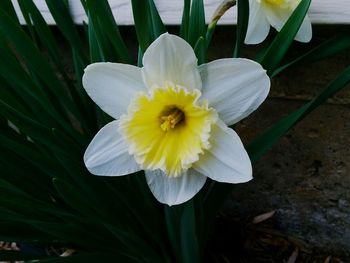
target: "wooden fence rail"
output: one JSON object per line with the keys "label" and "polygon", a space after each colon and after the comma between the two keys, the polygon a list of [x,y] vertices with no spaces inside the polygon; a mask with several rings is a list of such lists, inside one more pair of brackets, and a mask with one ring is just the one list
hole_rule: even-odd
{"label": "wooden fence rail", "polygon": [[[313,0],[309,12],[313,24],[350,24],[350,0]],[[183,4],[183,0],[154,0],[161,16],[165,24],[172,25],[178,25],[181,20]],[[133,20],[130,0],[108,0],[112,9],[117,22],[120,25],[133,25]],[[88,19],[79,0],[70,0],[70,8],[76,24],[81,24]],[[224,0],[204,0],[206,15],[206,20],[209,21],[216,8]],[[55,24],[55,23],[46,5],[45,0],[34,0],[37,6],[42,13],[48,24]],[[219,23],[222,24],[236,24],[236,8],[233,8],[223,16]],[[12,0],[22,23],[25,23],[20,11],[17,0]]]}

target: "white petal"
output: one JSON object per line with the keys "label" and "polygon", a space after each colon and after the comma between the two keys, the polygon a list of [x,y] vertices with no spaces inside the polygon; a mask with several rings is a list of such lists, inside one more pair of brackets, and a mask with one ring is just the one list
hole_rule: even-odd
{"label": "white petal", "polygon": [[273,5],[266,4],[262,4],[262,9],[263,7],[267,19],[271,25],[273,27],[278,31],[280,31],[290,16],[293,12],[294,11],[290,8],[285,8],[277,7]]}
{"label": "white petal", "polygon": [[312,29],[311,22],[308,16],[306,16],[295,38],[297,41],[306,43],[311,41],[312,37]]}
{"label": "white petal", "polygon": [[[263,5],[266,15],[267,18],[272,27],[274,27],[279,32],[292,14],[294,9],[292,8],[281,8],[275,7],[273,8],[267,5]],[[308,16],[306,16],[295,38],[295,40],[302,42],[308,42],[311,40],[312,36],[312,31],[311,22]]]}
{"label": "white petal", "polygon": [[189,170],[182,175],[177,177],[170,177],[160,170],[151,171],[146,169],[145,173],[147,182],[149,186],[151,191],[157,200],[162,203],[167,204],[170,206],[180,204],[185,202],[192,198],[204,185],[206,180],[206,177],[193,170]]}
{"label": "white petal", "polygon": [[270,25],[266,18],[266,17],[261,7],[260,3],[259,3],[255,0],[251,0],[249,1],[250,5],[249,18],[248,23],[248,27],[246,36],[245,41],[246,44],[258,44],[265,40],[268,34],[270,29]]}
{"label": "white petal", "polygon": [[86,166],[91,173],[96,175],[113,176],[120,176],[132,173],[140,170],[139,165],[135,161],[133,156],[129,155],[127,145],[118,131],[119,127],[119,121],[113,121],[105,126],[98,132],[89,145],[84,155],[84,161]]}
{"label": "white petal", "polygon": [[197,59],[191,46],[181,38],[177,36],[166,33],[163,34],[152,43],[146,51],[143,57],[143,70],[142,70],[145,83],[150,87],[155,85],[163,87],[167,81],[173,82],[174,84],[186,87],[188,89],[201,89],[201,82],[197,66]]}
{"label": "white petal", "polygon": [[201,156],[200,160],[193,165],[193,168],[202,174],[218,182],[235,183],[243,183],[252,179],[252,169],[249,157],[238,135],[231,129],[222,123],[214,126],[212,132],[211,141],[212,147]]}
{"label": "white petal", "polygon": [[138,91],[147,91],[142,79],[141,69],[135,66],[125,64],[113,63],[94,63],[87,67],[83,76],[83,85],[88,94],[97,105],[104,111],[114,118],[119,118],[121,114],[126,113],[130,101]]}
{"label": "white petal", "polygon": [[268,94],[270,86],[270,80],[265,71],[258,63],[245,59],[220,59],[200,66],[199,68],[203,84],[202,97],[208,100],[210,106],[216,109],[219,114],[220,119],[224,121],[227,125],[231,125],[237,122],[247,116],[252,112],[264,101]]}

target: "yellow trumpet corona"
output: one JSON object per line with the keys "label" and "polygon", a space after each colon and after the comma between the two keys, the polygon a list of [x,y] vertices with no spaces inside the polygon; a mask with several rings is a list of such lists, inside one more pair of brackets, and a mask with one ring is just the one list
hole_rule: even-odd
{"label": "yellow trumpet corona", "polygon": [[211,125],[217,120],[217,115],[214,109],[208,107],[208,103],[204,100],[199,103],[198,99],[201,95],[199,90],[194,90],[190,92],[184,87],[176,86],[175,84],[168,82],[166,87],[156,88],[152,90],[150,95],[140,94],[134,101],[129,108],[128,114],[121,117],[120,131],[124,136],[130,146],[130,153],[134,155],[136,160],[143,169],[160,169],[166,173],[169,177],[178,176],[186,170],[191,167],[193,163],[199,159],[199,154],[210,147],[209,140]]}

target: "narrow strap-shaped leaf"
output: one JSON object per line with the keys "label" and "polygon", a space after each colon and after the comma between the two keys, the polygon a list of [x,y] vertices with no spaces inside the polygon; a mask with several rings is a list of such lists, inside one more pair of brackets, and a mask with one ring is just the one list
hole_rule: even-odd
{"label": "narrow strap-shaped leaf", "polygon": [[[111,253],[116,248],[113,246],[119,245],[120,247],[120,242],[117,243],[116,239],[105,230],[100,227],[91,224],[87,225],[82,222],[81,223],[75,222],[75,224],[73,220],[67,221],[70,223],[64,222],[59,223],[52,221],[34,221],[32,220],[27,223],[37,229],[52,236],[54,239],[59,240],[63,243],[72,244],[79,244],[82,250],[87,249],[91,251],[105,251],[106,254]],[[106,242],[110,242],[109,245],[111,246],[105,246]],[[100,233],[97,236],[96,233]]]}
{"label": "narrow strap-shaped leaf", "polygon": [[[36,85],[32,78],[28,74],[24,68],[22,68],[21,64],[16,58],[9,46],[6,45],[5,40],[0,36],[0,89],[1,99],[9,105],[17,110],[34,119],[44,123],[47,125],[55,127],[67,127],[67,122],[56,110],[52,105],[47,95],[41,86]],[[11,98],[11,94],[17,97],[17,102],[22,103],[21,107]],[[71,126],[69,125],[68,131],[71,132],[72,130]],[[23,107],[26,107],[27,111],[22,111]]]}
{"label": "narrow strap-shaped leaf", "polygon": [[197,58],[198,58],[198,65],[200,65],[207,62],[206,42],[204,38],[205,37],[200,37],[195,45],[194,50],[195,53]]}
{"label": "narrow strap-shaped leaf", "polygon": [[[159,251],[160,251],[167,255],[168,250],[167,245],[164,241],[167,235],[161,229],[165,229],[165,225],[163,221],[163,217],[159,210],[158,204],[154,202],[154,198],[150,193],[147,185],[145,186],[144,177],[141,173],[137,173],[127,178],[131,180],[123,180],[124,178],[118,178],[112,181],[106,181],[106,190],[111,190],[111,196],[115,199],[114,203],[117,205],[116,210],[120,211],[124,216],[119,220],[124,224],[129,226],[141,233],[145,233],[148,239],[150,239],[154,246],[159,247]],[[139,199],[143,199],[143,203],[140,203]],[[148,216],[152,213],[152,217]],[[143,179],[141,180],[134,180],[136,179]],[[147,192],[143,190],[146,188]]]}
{"label": "narrow strap-shaped leaf", "polygon": [[54,143],[51,129],[44,125],[30,118],[23,113],[20,112],[1,100],[0,99],[0,104],[1,114],[11,121],[22,131],[27,135],[37,142],[47,146],[53,150],[57,150],[60,151],[61,147]]}
{"label": "narrow strap-shaped leaf", "polygon": [[39,37],[41,42],[47,51],[50,57],[63,77],[71,95],[78,107],[83,116],[86,110],[83,102],[80,97],[79,93],[74,86],[72,82],[67,75],[66,71],[61,61],[59,50],[57,43],[44,19],[41,14],[32,0],[17,0],[20,6],[24,17],[29,17],[25,20],[27,21],[27,26],[34,31],[34,30]]}
{"label": "narrow strap-shaped leaf", "polygon": [[33,29],[35,29],[41,41],[49,53],[51,58],[65,78],[67,78],[65,71],[64,71],[62,63],[59,55],[57,43],[54,38],[48,26],[45,21],[40,12],[35,5],[32,0],[18,0],[18,3],[22,11],[23,16],[25,16],[26,20],[27,26]]}
{"label": "narrow strap-shaped leaf", "polygon": [[232,56],[236,58],[241,56],[241,50],[244,44],[244,42],[246,35],[248,26],[249,12],[249,1],[247,0],[237,0],[237,23],[236,38],[236,42],[234,52]]}
{"label": "narrow strap-shaped leaf", "polygon": [[103,6],[101,5],[100,1],[90,0],[85,0],[86,10],[89,20],[89,26],[92,26],[93,28],[97,43],[103,59],[102,61],[107,61],[114,62],[118,61],[116,52],[113,48],[112,44],[109,40],[105,31],[105,25],[101,24],[100,22],[100,18],[98,14],[101,13],[101,10]]}
{"label": "narrow strap-shaped leaf", "polygon": [[52,176],[56,174],[58,176],[62,176],[62,168],[55,163],[47,157],[41,154],[37,151],[23,144],[21,144],[4,136],[0,134],[0,137],[1,147],[9,150],[12,151],[26,160],[31,163],[40,170],[49,176]]}
{"label": "narrow strap-shaped leaf", "polygon": [[25,114],[18,111],[7,104],[4,101],[0,100],[0,104],[1,114],[6,118],[12,122],[18,128],[26,134],[32,136],[32,140],[38,140],[38,142],[43,144],[52,145],[52,137],[50,134],[50,129],[45,126],[26,116]]}
{"label": "narrow strap-shaped leaf", "polygon": [[[0,238],[2,241],[17,242],[23,242],[31,244],[52,245],[59,245],[59,243],[51,240],[49,236],[36,229],[32,228],[29,224],[25,223],[18,224],[17,222],[0,222]],[[1,212],[5,211],[2,208]]]}
{"label": "narrow strap-shaped leaf", "polygon": [[61,31],[70,44],[75,50],[79,55],[83,61],[87,61],[82,49],[83,45],[80,39],[73,20],[71,16],[67,7],[63,1],[51,0],[45,0],[46,3],[56,23],[56,25]]}
{"label": "narrow strap-shaped leaf", "polygon": [[182,255],[182,263],[199,263],[200,261],[199,249],[197,237],[196,232],[196,223],[195,212],[193,203],[193,199],[184,204],[184,208],[181,219],[180,224],[180,236]]}
{"label": "narrow strap-shaped leaf", "polygon": [[304,65],[307,63],[312,63],[335,55],[345,50],[350,48],[350,30],[346,31],[338,34],[322,43],[308,52],[282,66],[275,69],[271,75],[272,78],[279,74],[286,69],[290,67],[300,65]]}
{"label": "narrow strap-shaped leaf", "polygon": [[[0,35],[0,75],[2,76],[0,89],[3,90],[8,89],[7,92],[11,92],[21,98],[24,103],[32,112],[36,114],[35,116],[42,121],[44,121],[48,124],[54,124],[56,119],[64,123],[64,121],[51,104],[47,95],[41,87],[36,85],[16,58],[9,46],[6,44],[4,39]],[[30,114],[30,112],[26,112],[26,114]]]}
{"label": "narrow strap-shaped leaf", "polygon": [[[94,11],[90,12],[89,10],[88,14],[89,22],[89,27],[91,31],[89,31],[89,33],[93,33],[94,40],[96,44],[97,49],[100,54],[99,59],[94,62],[117,62],[118,60],[117,56],[113,49],[112,45],[108,39],[106,34],[105,34],[103,29],[101,29],[99,21],[97,17],[93,15],[91,15],[95,13]],[[95,53],[95,60],[97,57],[97,53]]]}
{"label": "narrow strap-shaped leaf", "polygon": [[146,207],[142,204],[135,198],[132,196],[137,195],[137,191],[134,190],[130,185],[126,184],[125,180],[117,180],[120,182],[117,184],[113,184],[110,182],[106,182],[106,190],[111,190],[111,193],[115,198],[114,202],[119,206],[117,211],[121,211],[125,216],[121,218],[120,223],[128,225],[133,228],[138,229],[141,225],[144,229],[144,232],[148,233],[152,238],[154,237],[159,238],[159,233],[152,232],[155,230],[160,228],[154,228],[154,219],[158,220],[156,215],[151,219],[146,216],[148,211]]}
{"label": "narrow strap-shaped leaf", "polygon": [[167,231],[170,244],[173,254],[173,256],[176,260],[176,262],[181,262],[182,258],[181,245],[181,235],[179,230],[180,228],[181,217],[183,212],[183,205],[179,205],[170,207],[165,205],[164,208],[165,221],[166,223]]}
{"label": "narrow strap-shaped leaf", "polygon": [[[23,198],[32,198],[28,194],[21,190],[16,186],[12,184],[11,184],[5,180],[1,179],[0,180],[0,189],[6,190],[11,193],[16,195],[23,196]],[[2,192],[1,194],[3,194]]]}
{"label": "narrow strap-shaped leaf", "polygon": [[[65,182],[58,179],[55,182],[55,187],[67,203],[71,203],[74,209],[80,210],[78,203],[84,201],[82,198],[85,196],[85,201],[89,205],[90,209],[82,205],[82,213],[89,213],[90,210],[95,212],[90,217],[98,221],[97,215],[102,220],[123,227],[132,226],[140,232],[141,227],[149,227],[145,232],[153,239],[159,239],[159,234],[153,233],[149,230],[157,231],[161,226],[161,222],[157,224],[159,217],[152,207],[149,206],[149,201],[137,190],[128,190],[128,188],[121,186],[117,189],[121,190],[117,193],[100,178],[89,175],[82,163],[72,159],[70,155],[66,154],[56,154],[56,158],[70,176],[72,181]],[[135,218],[130,212],[130,210],[138,209],[136,216],[144,215],[140,218]],[[153,214],[152,221],[147,218],[148,212]],[[141,205],[138,199],[142,197],[143,203]],[[124,200],[128,196],[133,200]],[[121,178],[121,185],[125,178]],[[68,182],[73,183],[69,186]],[[125,194],[125,197],[120,195]],[[142,222],[137,222],[137,219]],[[134,196],[139,198],[133,198]],[[132,208],[127,206],[133,206]]]}
{"label": "narrow strap-shaped leaf", "polygon": [[[10,105],[17,110],[23,113],[24,111],[29,116],[33,117],[34,115],[30,107],[28,107],[27,103],[19,96],[11,89],[5,80],[3,80],[0,76],[0,97]],[[1,117],[1,121],[6,122],[6,127],[7,125],[7,120]]]}
{"label": "narrow strap-shaped leaf", "polygon": [[137,65],[138,67],[142,67],[142,60],[144,52],[142,52],[141,47],[140,45],[138,49]]}
{"label": "narrow strap-shaped leaf", "polygon": [[[73,56],[74,67],[78,81],[77,92],[87,112],[78,118],[82,120],[84,115],[90,116],[92,111],[91,102],[81,84],[81,78],[84,68],[88,65],[88,60],[84,52],[82,40],[80,38],[74,22],[70,14],[68,7],[64,1],[49,0],[45,0],[46,3],[55,21],[56,25],[60,30],[69,43],[71,47]],[[90,126],[94,126],[88,118],[87,122]],[[89,130],[87,127],[83,127],[88,134]],[[85,121],[81,123],[85,126]]]}
{"label": "narrow strap-shaped leaf", "polygon": [[188,36],[188,41],[192,47],[194,47],[200,37],[201,37],[205,38],[206,34],[205,14],[203,0],[192,0],[189,23]]}
{"label": "narrow strap-shaped leaf", "polygon": [[26,7],[22,4],[23,3],[19,0],[18,3],[27,27],[34,44],[36,45],[34,46],[38,46],[37,38],[33,24],[32,20],[30,16],[30,14],[26,9]]}
{"label": "narrow strap-shaped leaf", "polygon": [[[106,227],[110,232],[114,234],[117,239],[130,251],[135,252],[131,256],[137,257],[140,262],[155,263],[160,263],[164,262],[164,261],[159,254],[147,241],[139,237],[137,233],[132,233],[123,229],[114,227],[110,225],[106,225]],[[137,253],[135,249],[135,248],[137,248]]]}
{"label": "narrow strap-shaped leaf", "polygon": [[137,34],[138,42],[140,46],[142,52],[144,53],[153,40],[152,37],[151,32],[151,28],[149,24],[149,18],[148,16],[149,12],[149,8],[148,1],[142,0],[131,0],[134,20],[136,33]]}
{"label": "narrow strap-shaped leaf", "polygon": [[150,14],[151,23],[153,30],[154,39],[155,39],[159,36],[167,31],[162,21],[158,11],[155,4],[153,0],[148,0],[149,4],[149,8]]}
{"label": "narrow strap-shaped leaf", "polygon": [[152,0],[131,0],[134,20],[136,33],[141,50],[144,53],[150,44],[158,37],[160,33],[165,32],[165,27],[161,20],[157,10]]}
{"label": "narrow strap-shaped leaf", "polygon": [[[50,192],[53,192],[53,187],[51,187],[51,182],[50,177],[46,174],[42,172],[31,164],[28,160],[22,158],[17,154],[1,146],[1,151],[4,157],[0,160],[1,178],[14,185],[20,189],[24,192],[29,193],[34,198],[45,201],[50,197]],[[52,197],[57,197],[53,193]],[[19,167],[18,163],[22,163]],[[22,171],[26,171],[25,173]],[[35,191],[32,190],[35,189]]]}
{"label": "narrow strap-shaped leaf", "polygon": [[91,219],[97,218],[98,216],[89,203],[88,200],[85,195],[83,195],[82,191],[74,187],[74,185],[66,183],[66,182],[61,179],[57,178],[53,178],[53,184],[63,200],[71,207],[82,214],[83,215],[88,217]]}
{"label": "narrow strap-shaped leaf", "polygon": [[87,6],[90,11],[91,18],[96,15],[97,17],[99,27],[97,28],[95,23],[95,31],[99,30],[104,33],[106,37],[110,42],[118,58],[119,62],[126,63],[131,63],[131,59],[129,55],[129,52],[124,41],[121,36],[117,25],[110,7],[108,1],[104,0],[100,1],[96,1],[86,0]]}
{"label": "narrow strap-shaped leaf", "polygon": [[2,222],[16,222],[19,224],[25,223],[31,220],[38,221],[36,220],[45,221],[53,221],[58,219],[52,216],[44,211],[40,211],[44,206],[38,207],[36,203],[31,202],[26,199],[22,197],[15,196],[10,193],[4,189],[0,189],[7,195],[5,196],[0,192],[0,203],[1,207],[0,209]]}
{"label": "narrow strap-shaped leaf", "polygon": [[[1,180],[0,185],[1,192],[0,193],[0,199],[1,209],[7,209],[7,212],[4,210],[1,211],[1,216],[2,220],[7,220],[19,222],[26,222],[32,220],[39,220],[51,222],[58,221],[63,217],[67,220],[72,220],[73,216],[60,208],[55,206],[51,200],[46,202],[32,198],[32,197],[26,194],[15,191],[11,188],[15,188],[15,186],[10,187]],[[19,215],[23,215],[22,217]]]}
{"label": "narrow strap-shaped leaf", "polygon": [[[65,152],[53,152],[53,155],[58,164],[63,167],[64,171],[65,177],[55,175],[55,177],[65,179],[72,184],[71,188],[65,190],[69,191],[72,188],[76,188],[79,194],[88,196],[87,199],[91,207],[93,207],[98,211],[106,211],[106,206],[113,207],[108,202],[104,201],[105,192],[99,191],[103,182],[98,180],[95,178],[89,175],[81,160],[81,155],[72,156],[69,151]],[[115,219],[114,216],[111,220]],[[107,213],[107,215],[112,213]],[[106,191],[106,189],[103,190]]]}
{"label": "narrow strap-shaped leaf", "polygon": [[167,229],[169,239],[173,253],[176,262],[181,262],[185,263],[190,262],[200,262],[200,255],[197,236],[196,233],[196,227],[195,208],[193,204],[193,199],[183,204],[170,207],[168,206],[164,206],[165,218]]}
{"label": "narrow strap-shaped leaf", "polygon": [[[88,25],[85,25],[85,28],[87,28],[86,33],[88,37],[90,54],[90,62],[93,63],[98,62],[107,61],[105,54],[102,49],[102,45],[99,45],[98,37],[95,31],[95,24],[90,14],[88,5],[86,0],[80,0],[83,5],[86,13],[87,13],[88,19],[90,21]],[[99,107],[96,107],[93,101],[90,106],[91,111],[87,119],[91,123],[95,122],[95,126],[93,130],[97,132],[99,128],[111,121],[109,116],[102,111]],[[83,67],[77,63],[81,62],[77,59],[74,60],[74,65],[76,69],[77,79],[79,80],[79,84],[82,90]],[[97,26],[100,26],[100,31],[105,29],[98,24]],[[111,42],[114,43],[114,42],[111,38]]]}
{"label": "narrow strap-shaped leaf", "polygon": [[20,24],[20,23],[15,10],[14,8],[11,0],[2,0],[1,2],[0,9],[4,11],[18,24]]}
{"label": "narrow strap-shaped leaf", "polygon": [[180,29],[180,38],[181,36],[184,40],[188,41],[188,34],[189,22],[190,12],[191,0],[184,0],[183,2],[184,4],[182,16],[182,19]]}
{"label": "narrow strap-shaped leaf", "polygon": [[[105,58],[101,49],[99,45],[93,23],[89,23],[88,26],[88,35],[90,54],[90,62],[92,63],[106,61],[106,58]],[[90,22],[92,20],[90,16],[90,14],[88,14],[88,18]]]}
{"label": "narrow strap-shaped leaf", "polygon": [[24,63],[26,64],[29,70],[35,74],[35,77],[31,76],[36,80],[41,80],[36,82],[37,85],[43,85],[48,93],[55,97],[51,99],[51,103],[60,107],[58,111],[64,113],[64,117],[69,120],[68,111],[79,119],[79,113],[77,107],[68,94],[62,87],[58,78],[55,74],[50,65],[40,52],[36,48],[31,41],[19,26],[14,23],[7,15],[0,10],[0,34],[7,39],[22,58]]}
{"label": "narrow strap-shaped leaf", "polygon": [[270,76],[273,71],[281,62],[293,41],[299,29],[303,22],[308,10],[312,0],[302,0],[298,6],[285,24],[281,30],[277,35],[259,62],[267,71]]}

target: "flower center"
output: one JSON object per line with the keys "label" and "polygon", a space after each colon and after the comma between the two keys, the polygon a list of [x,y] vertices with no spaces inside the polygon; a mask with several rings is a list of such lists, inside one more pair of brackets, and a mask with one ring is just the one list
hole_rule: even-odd
{"label": "flower center", "polygon": [[265,0],[265,2],[266,2],[273,5],[281,5],[286,3],[288,1],[284,0]]}
{"label": "flower center", "polygon": [[199,100],[201,94],[199,90],[188,90],[172,83],[168,83],[165,87],[156,88],[151,90],[149,94],[139,94],[129,107],[128,114],[122,116],[120,120],[120,130],[124,137],[129,147],[129,153],[133,155],[136,161],[143,169],[150,170],[154,170],[159,169],[169,176],[175,177],[182,175],[184,171],[190,168],[194,162],[198,161],[199,157],[205,150],[210,148],[209,138],[210,138],[211,125],[217,121],[217,114],[214,109],[208,107],[207,101],[203,100]]}
{"label": "flower center", "polygon": [[[276,6],[283,8],[288,8],[292,10],[293,10],[297,7],[301,0],[260,0],[262,1],[269,5]],[[258,0],[259,2],[261,1],[259,0]]]}
{"label": "flower center", "polygon": [[169,131],[170,129],[174,129],[177,124],[181,124],[184,121],[185,117],[184,112],[175,106],[171,106],[169,110],[168,108],[161,117],[161,122],[162,122],[160,126],[163,131]]}

